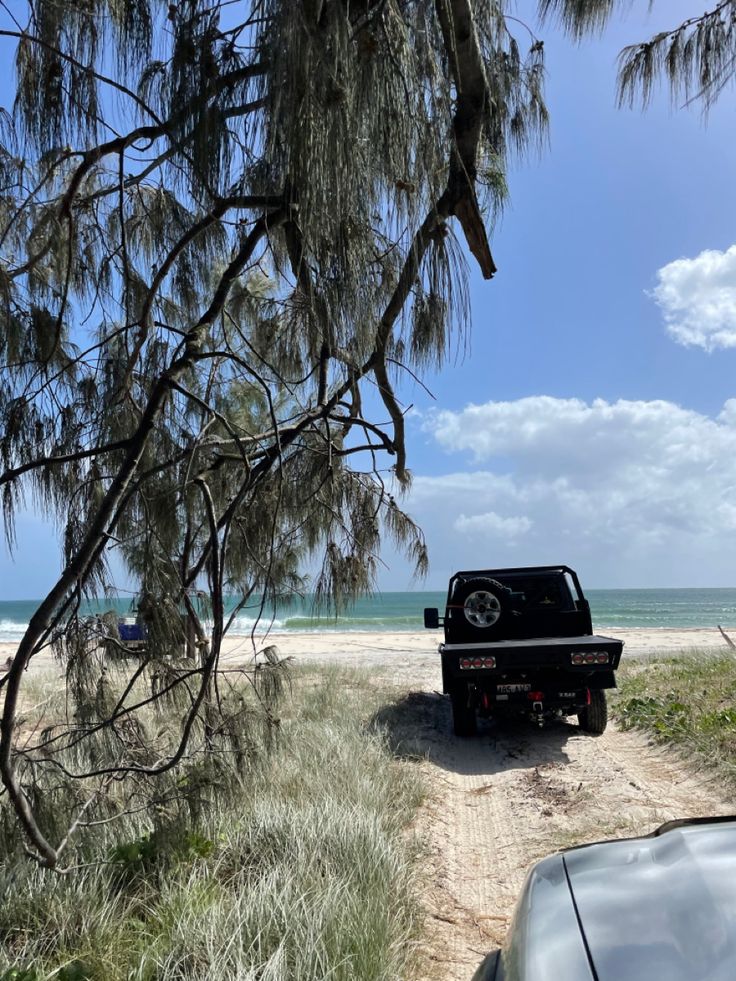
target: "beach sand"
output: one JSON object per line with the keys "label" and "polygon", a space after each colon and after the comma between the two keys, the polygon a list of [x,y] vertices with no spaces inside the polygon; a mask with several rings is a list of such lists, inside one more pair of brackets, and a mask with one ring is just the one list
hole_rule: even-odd
{"label": "beach sand", "polygon": [[[266,636],[226,638],[220,665],[225,668],[247,665],[252,659],[254,653],[269,645],[276,645],[281,656],[292,658],[294,664],[338,664],[369,669],[378,669],[397,683],[410,684],[413,674],[427,678],[436,672],[437,686],[441,684],[437,646],[441,639],[441,631],[393,632],[345,632],[329,631],[310,633],[282,632],[275,631]],[[605,635],[624,640],[624,656],[645,658],[658,654],[670,654],[701,650],[730,650],[717,628],[623,628],[600,631]],[[32,670],[50,670],[55,663],[50,653],[43,651],[32,660]],[[0,674],[7,658],[14,656],[16,644],[0,643]],[[727,632],[736,640],[736,628],[726,628]]]}

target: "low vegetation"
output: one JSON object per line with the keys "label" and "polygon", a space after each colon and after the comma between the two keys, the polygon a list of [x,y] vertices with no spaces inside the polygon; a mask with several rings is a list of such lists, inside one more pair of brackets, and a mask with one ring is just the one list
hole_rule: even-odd
{"label": "low vegetation", "polygon": [[420,920],[414,893],[415,846],[406,829],[423,795],[416,768],[393,757],[382,734],[366,722],[385,697],[360,674],[338,670],[319,675],[297,671],[274,737],[250,735],[249,764],[239,779],[238,793],[211,785],[197,793],[193,773],[181,782],[181,794],[188,802],[188,819],[168,820],[163,803],[159,816],[147,808],[89,830],[66,876],[43,869],[23,855],[17,841],[0,843],[5,852],[0,878],[0,981],[91,981],[216,979],[386,981],[411,976]]}
{"label": "low vegetation", "polygon": [[624,728],[639,728],[651,734],[659,741],[676,745],[716,769],[736,784],[736,657],[719,652],[694,651],[687,656],[670,657],[626,665],[619,673],[619,691],[614,710],[619,724]]}

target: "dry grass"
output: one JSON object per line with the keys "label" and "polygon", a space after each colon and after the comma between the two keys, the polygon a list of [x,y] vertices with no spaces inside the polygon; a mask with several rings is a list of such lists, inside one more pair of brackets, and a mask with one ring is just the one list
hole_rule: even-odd
{"label": "dry grass", "polygon": [[122,981],[127,978],[142,981],[257,981],[390,981],[411,977],[421,921],[414,896],[417,847],[406,830],[423,796],[416,768],[393,757],[382,735],[368,729],[366,721],[386,696],[358,672],[332,671],[323,674],[298,672],[273,747],[258,746],[237,793],[210,802],[198,819],[168,829],[145,812],[104,827],[79,855],[81,868],[63,877],[38,868],[17,853],[10,854],[0,873],[0,981]]}

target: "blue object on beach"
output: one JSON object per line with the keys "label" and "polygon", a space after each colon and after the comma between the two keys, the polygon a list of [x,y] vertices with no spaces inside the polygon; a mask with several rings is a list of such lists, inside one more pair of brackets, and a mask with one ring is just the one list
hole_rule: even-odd
{"label": "blue object on beach", "polygon": [[144,625],[135,623],[131,624],[122,622],[119,622],[119,632],[121,641],[127,642],[136,641],[143,641],[147,638]]}

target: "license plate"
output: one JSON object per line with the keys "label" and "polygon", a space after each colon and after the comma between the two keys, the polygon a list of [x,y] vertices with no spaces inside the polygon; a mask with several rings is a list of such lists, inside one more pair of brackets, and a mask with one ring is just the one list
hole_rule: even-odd
{"label": "license plate", "polygon": [[502,693],[525,692],[531,690],[531,684],[503,684],[497,686],[497,693]]}

